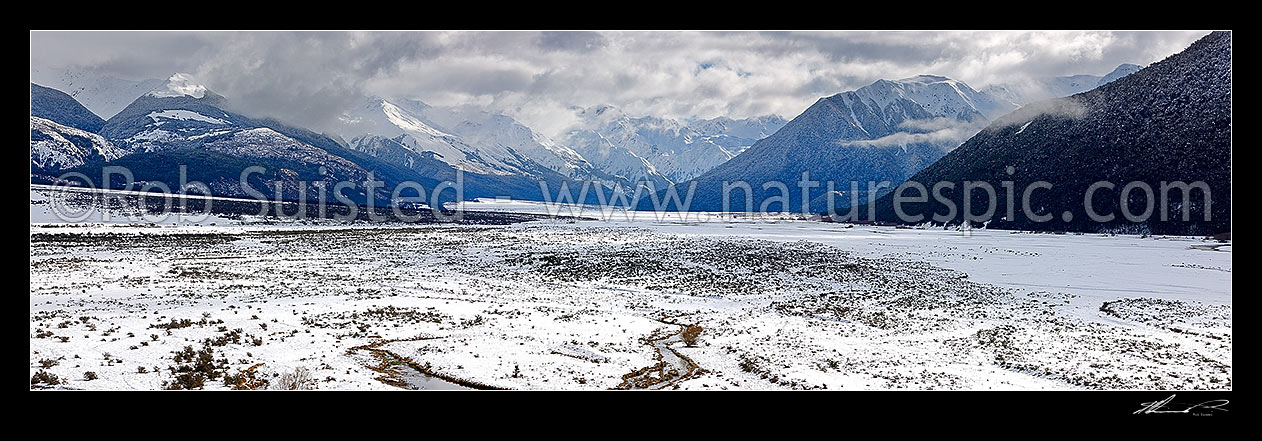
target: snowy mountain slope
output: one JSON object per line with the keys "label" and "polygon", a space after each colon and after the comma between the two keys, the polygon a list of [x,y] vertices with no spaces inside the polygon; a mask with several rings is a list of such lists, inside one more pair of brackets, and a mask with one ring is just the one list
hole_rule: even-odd
{"label": "snowy mountain slope", "polygon": [[[341,116],[342,126],[337,128],[336,133],[344,139],[353,140],[368,136],[379,136],[385,138],[398,139],[401,144],[417,152],[432,152],[433,157],[450,165],[469,172],[485,174],[513,172],[502,161],[484,161],[480,157],[470,154],[476,150],[456,136],[436,128],[414,113],[407,111],[388,101],[378,98],[370,98],[359,106]],[[358,147],[352,142],[351,148]]]}
{"label": "snowy mountain slope", "polygon": [[[370,139],[375,136],[394,140],[418,154],[425,152],[432,153],[434,158],[467,172],[490,175],[531,174],[544,167],[518,150],[539,154],[540,161],[547,161],[565,171],[564,160],[539,142],[529,130],[512,120],[474,114],[489,123],[490,127],[464,119],[464,114],[454,114],[442,109],[436,109],[418,101],[402,101],[402,105],[374,96],[342,115],[340,119],[341,124],[333,130],[344,139]],[[472,135],[479,142],[469,142],[462,134]],[[452,124],[457,130],[453,130],[436,121]],[[351,148],[359,148],[352,142]]]}
{"label": "snowy mountain slope", "polygon": [[[1091,89],[1109,79],[1120,78],[1136,70],[1136,65],[1122,65],[1105,77],[1086,75],[1051,78],[1028,84],[991,86],[979,91],[962,82],[938,75],[923,75],[897,80],[880,80],[858,89],[821,99],[778,132],[755,144],[742,154],[696,178],[698,192],[691,210],[721,210],[721,181],[744,181],[752,184],[754,201],[763,201],[782,194],[778,188],[760,189],[761,183],[782,182],[792,190],[785,195],[788,203],[770,205],[770,209],[801,211],[802,194],[795,186],[804,171],[821,186],[808,190],[809,211],[825,211],[829,205],[827,195],[833,194],[833,209],[844,209],[857,200],[860,204],[889,190],[868,191],[868,182],[889,181],[894,186],[940,158],[983,128],[988,122],[1000,118],[1033,99],[1068,95]],[[733,197],[743,198],[728,207],[735,210],[745,210],[742,191],[736,191]],[[850,191],[850,182],[859,182],[858,193]],[[827,193],[827,181],[834,181],[834,193]]]}
{"label": "snowy mountain slope", "polygon": [[1100,78],[1095,87],[1099,87],[1112,82],[1143,69],[1143,66],[1132,64],[1121,64],[1111,72]]}
{"label": "snowy mountain slope", "polygon": [[663,173],[659,172],[654,164],[646,158],[625,147],[625,140],[621,139],[612,140],[593,130],[569,132],[564,139],[567,144],[576,147],[582,151],[582,155],[600,169],[613,176],[624,185],[632,185],[637,182],[645,181],[652,182],[659,187],[671,182]]}
{"label": "snowy mountain slope", "polygon": [[64,125],[47,119],[32,115],[30,119],[31,129],[31,137],[30,152],[32,173],[49,173],[80,166],[92,161],[110,161],[122,156],[124,151],[100,135]]}
{"label": "snowy mountain slope", "polygon": [[708,119],[701,119],[689,122],[688,126],[705,136],[717,136],[722,135],[734,139],[760,139],[769,136],[788,122],[778,115],[765,115],[737,120],[726,117],[719,117]]}
{"label": "snowy mountain slope", "polygon": [[701,174],[731,159],[758,140],[774,132],[786,123],[776,115],[739,120],[719,118],[689,122],[650,116],[632,117],[612,106],[605,105],[588,108],[575,108],[580,123],[566,133],[561,142],[571,147],[597,167],[627,183],[643,180],[653,181],[658,188],[672,182],[680,182]]}
{"label": "snowy mountain slope", "polygon": [[105,123],[100,133],[130,151],[156,151],[200,145],[208,137],[226,135],[255,125],[251,119],[222,109],[223,97],[211,93],[198,98],[191,95],[149,94],[141,96]]}
{"label": "snowy mountain slope", "polygon": [[[105,123],[100,133],[117,145],[122,153],[121,157],[103,159],[113,165],[123,165],[132,170],[138,180],[155,180],[173,183],[178,165],[186,165],[192,175],[206,182],[222,196],[247,196],[246,189],[240,185],[239,177],[245,168],[254,165],[265,167],[266,172],[251,178],[251,185],[271,198],[276,192],[275,186],[263,185],[264,181],[280,183],[283,198],[297,198],[299,181],[342,181],[363,182],[378,164],[353,160],[341,155],[340,147],[335,141],[269,120],[259,120],[222,109],[227,99],[211,91],[185,74],[175,74],[161,86],[139,97]],[[100,164],[88,163],[89,169]]]}
{"label": "snowy mountain slope", "polygon": [[30,71],[31,82],[62,91],[73,97],[83,105],[101,118],[108,119],[116,114],[137,98],[162,85],[165,81],[161,79],[149,79],[137,81],[131,81],[76,68],[48,68],[31,66]]}
{"label": "snowy mountain slope", "polygon": [[921,75],[899,80],[879,80],[871,85],[864,87],[844,96],[849,100],[860,99],[867,105],[881,110],[888,118],[887,122],[897,123],[914,117],[900,111],[901,107],[894,104],[901,100],[908,100],[918,105],[926,112],[934,117],[944,117],[962,120],[973,120],[979,115],[989,120],[1015,109],[975,90],[962,82],[941,76],[931,75]]}
{"label": "snowy mountain slope", "polygon": [[363,169],[344,158],[332,154],[322,149],[287,136],[267,127],[256,127],[234,131],[228,136],[210,138],[202,147],[207,150],[245,159],[255,159],[263,161],[282,159],[302,163],[315,164],[326,168],[328,174],[336,176],[353,176],[357,178],[364,176]]}
{"label": "snowy mountain slope", "polygon": [[[401,135],[395,138],[370,135],[351,139],[351,152],[373,159],[382,163],[398,166],[405,171],[399,175],[411,176],[410,180],[416,180],[432,190],[438,182],[455,182],[458,178],[464,182],[464,195],[466,199],[508,197],[513,199],[537,201],[544,200],[540,187],[540,182],[546,182],[554,194],[566,179],[560,175],[546,170],[540,170],[538,174],[531,176],[520,174],[481,174],[465,171],[459,175],[456,168],[438,158],[436,153],[429,151],[421,151],[404,144],[407,136]],[[570,183],[571,188],[579,188],[575,183]]]}
{"label": "snowy mountain slope", "polygon": [[[867,86],[821,99],[772,135],[755,143],[749,149],[682,186],[686,189],[694,181],[698,186],[691,210],[722,211],[722,182],[746,181],[752,188],[754,204],[750,208],[758,211],[760,202],[783,194],[777,187],[762,188],[762,184],[780,182],[790,189],[783,202],[767,206],[771,210],[800,211],[803,197],[796,184],[805,171],[816,181],[835,181],[835,191],[849,190],[850,181],[860,181],[860,189],[866,190],[866,181],[901,181],[939,158],[981,128],[991,115],[999,115],[1007,111],[1004,105],[960,82],[943,76],[923,75],[899,80],[879,80]],[[828,190],[825,184],[810,190],[806,200],[814,205],[825,202],[817,199]],[[729,209],[739,211],[746,209],[743,191],[735,191]],[[851,199],[847,196],[834,202],[847,207]],[[859,197],[860,203],[868,199],[866,192]]]}
{"label": "snowy mountain slope", "polygon": [[346,141],[349,149],[406,168],[419,175],[442,180],[454,179],[456,169],[464,171],[467,194],[476,194],[484,197],[509,196],[517,199],[542,200],[540,183],[547,183],[554,193],[563,181],[594,180],[609,187],[616,180],[598,169],[576,152],[529,128],[508,116],[471,108],[434,107],[417,100],[388,100],[373,96],[340,116],[338,125],[331,130]]}
{"label": "snowy mountain slope", "polygon": [[33,175],[53,174],[61,170],[82,165],[91,161],[106,161],[118,158],[124,153],[122,149],[96,133],[105,124],[102,120],[64,92],[31,83],[31,113],[30,117],[31,139],[30,148],[31,170]]}
{"label": "snowy mountain slope", "polygon": [[[187,179],[205,182],[220,196],[246,197],[250,195],[238,179],[247,167],[262,166],[266,172],[250,176],[249,185],[270,198],[296,199],[316,197],[313,189],[300,194],[301,185],[321,181],[330,189],[337,182],[364,183],[370,175],[386,184],[375,196],[383,202],[396,185],[407,180],[432,189],[442,180],[456,180],[459,175],[451,162],[462,166],[466,197],[493,197],[505,195],[521,199],[541,200],[540,181],[556,188],[567,178],[523,156],[512,147],[494,143],[483,149],[467,144],[460,137],[411,110],[382,100],[345,122],[365,131],[390,134],[394,137],[369,136],[353,137],[349,146],[345,141],[268,119],[257,119],[224,109],[228,99],[215,93],[185,74],[175,74],[161,86],[139,97],[107,121],[99,132],[117,152],[71,162],[42,152],[38,161],[99,177],[103,165],[119,165],[131,170],[137,181],[159,181],[172,185],[179,181],[181,165],[187,169]],[[57,137],[32,130],[32,150],[52,148]],[[362,187],[345,191],[352,200],[363,201],[366,197]],[[521,131],[505,133],[523,139],[536,139]],[[455,196],[450,191],[440,197],[450,201]],[[565,153],[561,148],[547,151]]]}
{"label": "snowy mountain slope", "polygon": [[441,109],[423,105],[418,101],[405,102],[405,106],[410,103],[417,109],[418,113],[464,139],[469,144],[495,152],[502,152],[528,160],[567,177],[576,178],[593,177],[600,173],[582,155],[544,135],[533,130],[507,115],[471,108],[446,107]]}

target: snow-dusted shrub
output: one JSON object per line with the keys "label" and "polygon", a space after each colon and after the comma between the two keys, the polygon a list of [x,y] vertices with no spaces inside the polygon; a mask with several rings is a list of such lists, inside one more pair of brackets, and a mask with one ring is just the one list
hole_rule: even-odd
{"label": "snow-dusted shrub", "polygon": [[282,374],[273,384],[272,389],[281,390],[313,390],[316,386],[316,381],[311,375],[309,370],[304,367],[297,367],[294,371]]}

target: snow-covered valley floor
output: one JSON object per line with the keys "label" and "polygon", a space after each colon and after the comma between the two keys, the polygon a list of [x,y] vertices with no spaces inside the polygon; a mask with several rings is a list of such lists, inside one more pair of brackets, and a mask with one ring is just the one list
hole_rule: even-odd
{"label": "snow-covered valley floor", "polygon": [[[157,389],[204,380],[205,389],[274,387],[294,381],[293,372],[304,368],[316,389],[473,388],[544,389],[670,388],[675,389],[1231,389],[1231,249],[1201,239],[900,229],[774,219],[703,222],[675,220],[537,221],[504,226],[324,226],[60,224],[31,219],[30,372],[55,375],[61,384],[39,386],[79,389]],[[694,347],[685,343],[680,332],[688,324],[702,329]]]}

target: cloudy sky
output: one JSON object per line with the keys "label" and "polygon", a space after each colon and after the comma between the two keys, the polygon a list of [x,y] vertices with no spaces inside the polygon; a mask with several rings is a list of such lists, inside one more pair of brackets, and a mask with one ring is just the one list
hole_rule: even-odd
{"label": "cloudy sky", "polygon": [[616,105],[632,115],[652,115],[677,118],[727,116],[736,118],[775,113],[791,119],[820,97],[858,88],[882,78],[893,79],[923,74],[945,75],[978,88],[993,83],[1014,83],[1032,77],[1077,74],[1104,75],[1121,63],[1149,64],[1180,51],[1208,31],[1171,32],[652,32],[31,32],[30,51],[32,67],[77,67],[126,79],[165,78],[174,72],[189,72],[210,89],[228,97],[239,110],[317,128],[336,117],[347,106],[369,95],[420,99],[434,105],[475,105],[501,110],[554,137],[573,122],[572,106]]}

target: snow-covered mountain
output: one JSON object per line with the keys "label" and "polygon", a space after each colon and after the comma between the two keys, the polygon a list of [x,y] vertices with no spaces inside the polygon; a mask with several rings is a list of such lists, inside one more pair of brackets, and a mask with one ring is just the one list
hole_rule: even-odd
{"label": "snow-covered mountain", "polygon": [[568,145],[598,168],[618,178],[626,184],[645,180],[652,181],[659,189],[669,183],[680,182],[699,175],[735,157],[759,139],[773,133],[786,123],[783,119],[775,115],[738,120],[723,117],[689,122],[651,116],[632,117],[613,106],[603,105],[590,108],[575,108],[580,123],[565,134],[561,142]]}
{"label": "snow-covered mountain", "polygon": [[[988,119],[1006,113],[1011,108],[971,88],[965,83],[941,76],[922,75],[898,80],[879,80],[867,86],[821,99],[772,135],[753,144],[748,150],[694,179],[698,185],[692,210],[723,210],[721,183],[743,181],[751,184],[755,210],[759,209],[758,202],[782,195],[777,188],[763,189],[763,183],[782,182],[790,189],[783,203],[767,207],[772,210],[801,210],[802,194],[795,184],[806,171],[814,181],[836,181],[838,191],[849,190],[850,181],[864,182],[889,180],[898,182],[933,162],[984,126]],[[745,210],[743,192],[736,192],[730,210]],[[807,202],[825,193],[827,186],[810,189]],[[848,195],[837,203],[848,205]],[[868,200],[865,192],[859,201]]]}
{"label": "snow-covered mountain", "polygon": [[208,137],[226,135],[253,127],[250,118],[222,110],[225,98],[207,90],[204,86],[194,84],[188,75],[177,73],[161,85],[137,98],[126,107],[107,120],[100,133],[108,138],[115,140],[129,151],[157,151],[202,145]]}
{"label": "snow-covered mountain", "polygon": [[31,83],[31,113],[30,117],[31,135],[30,153],[32,174],[39,174],[76,167],[95,160],[108,161],[119,157],[124,153],[120,148],[96,133],[103,126],[104,121],[84,107],[73,98],[63,92]]}
{"label": "snow-covered mountain", "polygon": [[1037,78],[1025,81],[995,84],[989,85],[981,89],[982,93],[991,97],[996,101],[1012,107],[1009,111],[1021,106],[1039,101],[1069,96],[1088,91],[1138,71],[1144,67],[1134,64],[1121,64],[1108,74],[1102,75],[1089,75],[1085,74],[1064,76]]}
{"label": "snow-covered mountain", "polygon": [[452,107],[440,109],[431,107],[427,107],[419,111],[425,116],[465,139],[468,143],[482,147],[495,146],[510,151],[550,170],[569,178],[607,180],[608,176],[599,170],[578,152],[526,126],[513,118],[503,114],[467,107]]}
{"label": "snow-covered mountain", "polygon": [[[788,122],[781,117],[773,114],[742,119],[734,119],[727,117],[719,117],[708,119],[699,119],[689,122],[688,126],[705,136],[725,136],[734,140],[762,139],[770,135]],[[747,148],[747,144],[741,148]]]}
{"label": "snow-covered mountain", "polygon": [[275,193],[275,186],[262,185],[266,181],[281,182],[284,198],[298,197],[297,186],[300,181],[344,181],[363,182],[372,168],[347,157],[335,141],[301,129],[289,127],[273,121],[255,119],[223,109],[226,98],[211,91],[186,74],[176,73],[158,87],[137,98],[105,123],[99,133],[120,148],[122,155],[111,164],[129,167],[138,181],[153,180],[175,183],[173,176],[180,164],[188,167],[189,179],[204,181],[217,195],[248,196],[238,179],[244,168],[253,165],[263,166],[267,171],[252,182],[252,186],[270,197]]}
{"label": "snow-covered mountain", "polygon": [[1123,64],[1120,65],[1108,74],[1100,78],[1095,87],[1099,87],[1112,82],[1143,69],[1144,66],[1133,64]]}
{"label": "snow-covered mountain", "polygon": [[388,100],[373,96],[339,116],[339,125],[331,130],[348,141],[352,148],[363,150],[362,142],[370,142],[375,150],[382,145],[380,139],[388,139],[419,154],[425,154],[467,172],[491,175],[514,175],[552,178],[554,174],[567,178],[580,179],[597,178],[602,174],[578,153],[527,127],[509,116],[472,108],[434,107],[417,100]]}
{"label": "snow-covered mountain", "polygon": [[51,120],[32,115],[30,116],[31,132],[30,152],[32,173],[51,173],[55,171],[81,166],[91,161],[109,161],[121,157],[124,151],[98,134],[57,123]]}
{"label": "snow-covered mountain", "polygon": [[[987,124],[1032,101],[1068,95],[1091,89],[1138,70],[1139,66],[1122,65],[1106,76],[1080,75],[1045,79],[1019,86],[997,85],[979,91],[962,82],[938,75],[923,75],[897,80],[880,80],[858,89],[821,99],[777,132],[755,144],[743,153],[695,179],[698,189],[692,210],[721,210],[721,181],[744,181],[752,184],[755,202],[781,195],[779,189],[764,190],[759,187],[766,182],[782,182],[794,190],[786,194],[787,204],[769,208],[796,211],[801,210],[802,194],[794,185],[806,171],[814,181],[835,182],[834,209],[845,209],[856,199],[861,203],[883,193],[869,194],[866,183],[888,181],[896,185],[931,164],[974,135]],[[827,187],[822,185],[809,191],[808,209],[819,212],[828,208]],[[850,182],[860,182],[859,193],[850,192]],[[744,210],[743,199],[729,209]],[[744,197],[739,191],[734,197]]]}
{"label": "snow-covered mountain", "polygon": [[899,80],[881,80],[842,96],[848,106],[857,101],[863,106],[874,107],[884,114],[887,122],[896,124],[909,119],[920,119],[917,115],[909,114],[905,104],[912,103],[933,117],[941,117],[969,121],[982,117],[989,120],[1015,109],[1015,107],[996,100],[992,97],[977,91],[962,82],[942,76],[932,75],[920,75]]}
{"label": "snow-covered mountain", "polygon": [[148,79],[137,81],[127,80],[76,68],[45,68],[32,65],[30,69],[31,82],[62,91],[73,97],[84,106],[103,119],[109,119],[139,97],[163,84],[163,79]]}
{"label": "snow-covered mountain", "polygon": [[[449,115],[418,102],[404,102],[402,106],[380,100],[344,115],[341,134],[364,133],[347,141],[266,119],[259,119],[226,110],[228,99],[210,90],[187,74],[175,74],[154,90],[147,91],[101,125],[97,134],[81,131],[32,114],[32,177],[46,180],[69,169],[100,177],[100,165],[126,166],[138,181],[178,182],[180,166],[186,166],[187,179],[207,183],[216,195],[249,196],[238,177],[247,166],[263,166],[266,172],[250,177],[250,185],[270,198],[280,191],[284,198],[298,198],[302,182],[324,181],[330,189],[335,182],[364,182],[370,174],[385,183],[385,190],[377,190],[377,198],[384,200],[398,182],[413,181],[434,189],[440,181],[457,179],[457,168],[464,171],[465,198],[507,196],[520,199],[541,200],[540,181],[547,182],[554,188],[569,178],[542,163],[577,176],[584,173],[600,175],[577,154],[507,118],[485,112]],[[33,91],[33,109],[68,109],[81,107],[65,94],[38,93],[73,103],[46,103],[51,100],[37,99]],[[361,187],[345,191],[353,199],[362,201],[365,196]],[[433,122],[431,116],[454,126],[455,131]],[[460,133],[480,141],[476,146],[464,141]],[[440,197],[449,201],[454,195],[447,193]]]}

